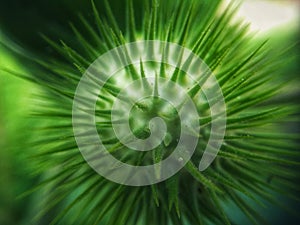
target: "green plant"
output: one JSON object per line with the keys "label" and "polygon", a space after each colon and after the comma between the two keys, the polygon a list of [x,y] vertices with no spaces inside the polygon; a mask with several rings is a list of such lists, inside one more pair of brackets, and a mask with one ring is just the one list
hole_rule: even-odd
{"label": "green plant", "polygon": [[[237,8],[234,4],[229,5],[223,12],[220,8],[221,1],[192,0],[184,1],[163,0],[159,1],[138,1],[128,0],[121,2],[126,5],[126,23],[115,18],[113,10],[106,0],[101,4],[106,14],[99,14],[96,2],[91,4],[95,23],[88,22],[85,17],[80,16],[81,29],[71,23],[74,37],[64,40],[59,44],[43,35],[44,39],[62,56],[40,58],[33,55],[35,64],[33,75],[16,74],[40,85],[45,90],[37,99],[41,102],[40,109],[35,116],[44,118],[44,122],[38,131],[36,140],[31,144],[36,156],[38,174],[48,172],[48,177],[33,190],[43,187],[46,192],[42,209],[36,217],[37,221],[51,210],[52,224],[180,224],[230,224],[230,220],[223,208],[224,203],[232,202],[239,207],[253,223],[260,223],[265,220],[248,202],[253,200],[256,204],[263,205],[263,199],[280,204],[271,193],[276,192],[296,198],[299,189],[293,181],[298,178],[299,156],[296,146],[298,135],[288,132],[285,121],[293,121],[298,108],[297,104],[288,104],[285,99],[277,98],[289,87],[280,81],[280,68],[286,63],[281,54],[271,54],[267,42],[259,43],[248,30],[248,26],[242,21],[234,20],[234,13]],[[223,92],[227,110],[227,126],[224,141],[216,159],[208,169],[202,172],[198,171],[197,164],[202,155],[210,135],[209,131],[212,120],[207,111],[209,107],[205,101],[199,102],[194,97],[202,91],[196,87],[189,92],[200,114],[201,133],[195,154],[179,173],[164,182],[144,187],[132,187],[113,183],[100,176],[90,168],[79,152],[72,129],[72,107],[75,90],[82,75],[97,57],[115,47],[135,40],[157,40],[173,42],[190,49],[208,65],[215,75]],[[113,81],[106,86],[97,103],[96,117],[100,121],[96,128],[106,141],[106,147],[111,148],[119,142],[108,129],[112,129],[109,119],[111,103],[122,87],[114,85]],[[135,165],[160,160],[176,146],[176,128],[171,131],[172,140],[164,142],[150,155],[145,154],[117,152],[115,156]],[[165,76],[186,89],[183,72],[175,70]],[[132,82],[135,72],[128,67],[128,82]],[[162,77],[166,72],[162,63],[157,76]],[[136,135],[144,138],[148,133],[137,129]],[[132,129],[136,128],[136,120],[131,120]],[[147,63],[141,62],[141,69]],[[147,101],[140,104],[148,106]],[[177,117],[171,122],[176,124]],[[137,73],[142,76],[142,69]]]}

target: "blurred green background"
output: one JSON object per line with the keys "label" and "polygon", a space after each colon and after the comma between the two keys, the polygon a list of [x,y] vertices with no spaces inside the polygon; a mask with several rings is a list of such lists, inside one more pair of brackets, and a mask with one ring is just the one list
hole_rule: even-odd
{"label": "blurred green background", "polygon": [[[1,71],[0,88],[0,170],[0,178],[1,182],[0,191],[0,225],[20,224],[30,209],[30,198],[25,198],[21,200],[16,200],[17,195],[23,192],[31,186],[33,181],[29,174],[30,162],[27,161],[24,155],[26,140],[30,134],[27,129],[30,122],[27,118],[30,108],[28,104],[30,94],[34,87],[29,83],[2,72]],[[0,66],[4,65],[11,68],[19,70],[24,70],[14,58],[9,54],[7,50],[0,46]]]}

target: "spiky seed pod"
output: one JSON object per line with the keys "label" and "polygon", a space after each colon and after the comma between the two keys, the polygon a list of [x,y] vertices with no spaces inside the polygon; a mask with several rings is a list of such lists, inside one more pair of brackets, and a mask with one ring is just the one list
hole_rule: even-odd
{"label": "spiky seed pod", "polygon": [[[298,176],[299,154],[294,144],[296,136],[287,132],[282,126],[283,122],[296,112],[296,106],[269,100],[280,93],[280,88],[285,85],[277,82],[276,77],[280,75],[280,57],[269,54],[270,47],[264,42],[259,44],[243,22],[232,19],[237,8],[231,3],[225,10],[221,10],[219,1],[194,0],[180,1],[167,0],[139,1],[127,0],[122,2],[126,11],[124,18],[125,24],[115,18],[113,7],[105,0],[100,3],[96,2],[91,4],[94,20],[92,24],[84,16],[80,16],[81,29],[75,24],[71,26],[74,35],[72,40],[63,40],[60,44],[44,36],[44,38],[64,59],[49,58],[45,60],[35,59],[40,69],[32,76],[18,75],[39,83],[44,90],[40,110],[34,115],[44,117],[45,121],[37,139],[32,145],[39,161],[38,167],[41,172],[48,171],[48,177],[40,185],[48,190],[43,207],[35,219],[38,220],[54,208],[59,209],[50,224],[149,224],[230,224],[232,220],[223,209],[224,202],[231,202],[238,206],[253,223],[258,224],[264,221],[260,212],[247,203],[263,204],[261,198],[274,203],[277,199],[269,192],[293,193],[299,189],[293,181]],[[201,173],[197,167],[209,138],[212,119],[209,113],[209,106],[203,97],[199,102],[199,90],[189,93],[199,113],[200,130],[198,134],[199,141],[194,155],[176,175],[160,183],[141,187],[134,187],[113,183],[100,176],[88,165],[79,152],[72,128],[72,107],[76,88],[82,76],[91,64],[102,54],[120,45],[139,40],[155,40],[172,42],[189,49],[196,55],[203,60],[216,77],[222,91],[226,105],[227,115],[227,124],[225,137],[217,157],[210,167]],[[134,134],[140,138],[148,138],[147,125],[152,117],[162,112],[164,107],[169,107],[166,114],[169,136],[156,148],[150,153],[132,152],[119,143],[112,129],[111,115],[113,102],[120,91],[134,80],[135,71],[139,77],[147,76],[144,68],[148,66],[146,62],[141,61],[137,71],[127,69],[121,85],[117,80],[109,82],[99,96],[95,110],[96,127],[107,148],[115,150],[113,155],[120,160],[133,165],[146,165],[160,161],[174,150],[180,130],[177,129],[178,117],[174,108],[157,99],[146,99],[138,103],[138,107],[134,108],[129,123]],[[182,71],[165,69],[166,65],[160,65],[156,71],[156,76],[166,78],[187,90],[193,90]],[[105,15],[98,12],[99,5],[105,8]]]}

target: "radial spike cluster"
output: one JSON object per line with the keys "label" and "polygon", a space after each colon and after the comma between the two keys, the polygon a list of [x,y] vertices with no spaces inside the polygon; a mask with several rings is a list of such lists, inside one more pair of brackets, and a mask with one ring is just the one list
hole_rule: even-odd
{"label": "radial spike cluster", "polygon": [[[169,0],[122,1],[125,11],[123,21],[119,21],[113,6],[107,0],[91,2],[92,19],[80,14],[78,21],[70,23],[73,39],[58,41],[42,36],[49,45],[59,53],[61,57],[44,60],[33,59],[38,67],[33,75],[15,74],[36,83],[44,89],[41,106],[34,116],[44,118],[44,122],[39,128],[38,138],[32,144],[39,173],[48,172],[46,178],[37,188],[48,190],[35,221],[38,221],[55,208],[51,224],[80,224],[137,225],[222,224],[232,224],[234,220],[223,205],[234,204],[256,225],[265,221],[257,207],[263,207],[265,200],[281,205],[273,192],[296,198],[300,187],[293,181],[299,178],[299,152],[296,146],[299,136],[286,130],[286,122],[295,120],[299,106],[281,102],[271,102],[273,98],[281,94],[282,87],[286,85],[279,81],[281,56],[270,52],[271,46],[266,42],[259,42],[253,34],[249,32],[248,25],[234,18],[237,7],[233,2],[222,10],[220,1],[196,0],[177,1]],[[155,164],[155,176],[159,180],[163,173],[159,162],[172,155],[180,141],[181,131],[188,137],[197,138],[196,148],[194,153],[176,174],[161,182],[139,187],[117,184],[101,176],[91,168],[79,150],[73,130],[72,111],[78,83],[84,81],[83,74],[87,74],[91,83],[85,94],[78,97],[81,111],[86,115],[94,115],[95,128],[107,152],[120,161],[133,166],[145,166]],[[221,99],[215,86],[210,86],[216,95],[209,100],[204,90],[208,81],[214,75],[222,93],[226,110],[226,132],[216,158],[206,170],[200,171],[198,166],[206,148],[216,151],[209,143],[210,136],[223,134],[212,134],[214,123],[222,120],[222,110],[217,108]],[[159,41],[163,43],[174,43],[183,47],[183,51],[174,53],[168,44],[163,44],[159,63],[146,61],[141,58],[132,64],[131,51],[126,44],[137,41]],[[129,65],[107,80],[104,73],[113,66],[113,62],[89,69],[98,56],[118,47],[121,51],[114,60]],[[130,148],[130,143],[137,139],[155,140],[165,128],[164,140],[149,151],[135,151]],[[199,66],[201,73],[193,79],[181,68],[193,70],[194,61],[192,57],[185,58],[185,48],[204,61]],[[183,116],[189,120],[186,130],[181,127],[181,110],[188,103],[193,103],[198,116],[190,119],[190,111]],[[91,140],[90,124],[83,124],[81,137]],[[159,97],[168,95],[183,100],[177,105],[173,105]],[[176,69],[164,62],[173,57],[178,63]],[[183,149],[177,163],[186,160],[188,149]],[[135,137],[128,135],[121,141],[117,133],[127,135],[126,125]],[[112,173],[123,166],[116,162],[110,169]],[[87,107],[87,102],[95,100],[94,110]],[[92,149],[95,143],[89,141],[86,145]],[[150,96],[138,100],[145,92]],[[211,108],[221,111],[212,115]],[[104,8],[105,14],[99,12]]]}

